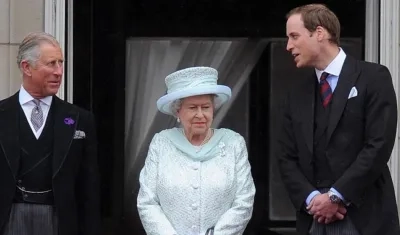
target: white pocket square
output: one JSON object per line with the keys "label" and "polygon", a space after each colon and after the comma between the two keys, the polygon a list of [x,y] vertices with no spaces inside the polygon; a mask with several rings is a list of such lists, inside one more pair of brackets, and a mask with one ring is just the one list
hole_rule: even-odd
{"label": "white pocket square", "polygon": [[352,88],[349,94],[348,99],[356,97],[358,95],[358,91],[357,91],[356,87],[352,87]]}
{"label": "white pocket square", "polygon": [[76,130],[74,135],[73,139],[85,139],[86,136],[84,131],[78,130]]}

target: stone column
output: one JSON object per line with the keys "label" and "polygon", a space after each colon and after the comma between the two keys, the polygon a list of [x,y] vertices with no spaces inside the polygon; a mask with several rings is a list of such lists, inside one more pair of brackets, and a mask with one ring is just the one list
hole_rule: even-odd
{"label": "stone column", "polygon": [[32,31],[44,31],[44,0],[0,0],[0,99],[3,99],[13,94],[20,88],[21,82],[21,75],[16,62],[18,47],[25,35]]}

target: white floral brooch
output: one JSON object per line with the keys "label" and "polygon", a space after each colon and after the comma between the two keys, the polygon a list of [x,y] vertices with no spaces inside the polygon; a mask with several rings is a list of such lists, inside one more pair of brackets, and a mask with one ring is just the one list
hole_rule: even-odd
{"label": "white floral brooch", "polygon": [[224,157],[226,155],[225,146],[224,142],[220,142],[218,145],[219,151],[219,157]]}

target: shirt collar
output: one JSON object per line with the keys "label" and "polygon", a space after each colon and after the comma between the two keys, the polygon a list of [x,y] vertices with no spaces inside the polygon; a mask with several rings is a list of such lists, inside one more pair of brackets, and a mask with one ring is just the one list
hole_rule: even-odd
{"label": "shirt collar", "polygon": [[333,60],[325,69],[326,70],[321,70],[315,69],[315,71],[319,82],[321,76],[323,72],[326,72],[330,74],[330,75],[339,76],[343,66],[344,62],[346,58],[346,55],[342,48],[339,48],[339,51],[340,50],[338,54]]}
{"label": "shirt collar", "polygon": [[[35,99],[24,89],[23,85],[22,84],[19,93],[19,99],[20,105],[23,105]],[[40,101],[49,106],[51,106],[53,96],[48,96],[41,99],[40,100]]]}

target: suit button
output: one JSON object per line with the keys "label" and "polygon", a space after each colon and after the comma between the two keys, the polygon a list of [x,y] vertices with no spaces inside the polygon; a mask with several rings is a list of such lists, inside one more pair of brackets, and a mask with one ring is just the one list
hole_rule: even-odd
{"label": "suit button", "polygon": [[198,189],[199,185],[198,184],[194,184],[191,186],[195,189]]}
{"label": "suit button", "polygon": [[319,180],[317,180],[316,183],[318,185],[320,185],[321,181]]}
{"label": "suit button", "polygon": [[18,183],[21,184],[22,182],[22,180],[18,180]]}
{"label": "suit button", "polygon": [[29,196],[27,194],[23,194],[23,196],[25,199]]}
{"label": "suit button", "polygon": [[191,205],[193,210],[196,210],[198,206],[196,205],[198,204],[194,203]]}

